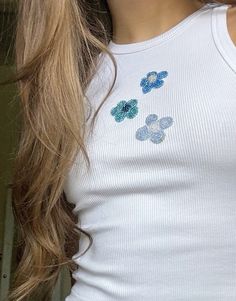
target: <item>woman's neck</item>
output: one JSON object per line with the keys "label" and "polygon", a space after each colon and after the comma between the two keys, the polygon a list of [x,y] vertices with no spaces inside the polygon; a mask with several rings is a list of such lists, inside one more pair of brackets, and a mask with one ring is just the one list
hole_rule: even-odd
{"label": "woman's neck", "polygon": [[112,16],[113,30],[113,42],[120,44],[133,43],[146,40],[163,33],[175,25],[183,19],[204,5],[205,4],[197,0],[107,0]]}

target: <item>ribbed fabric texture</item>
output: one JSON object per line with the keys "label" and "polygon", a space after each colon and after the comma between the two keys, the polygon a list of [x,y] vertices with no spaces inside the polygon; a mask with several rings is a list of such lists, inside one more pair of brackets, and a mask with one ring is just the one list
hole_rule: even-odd
{"label": "ribbed fabric texture", "polygon": [[[92,168],[87,172],[80,153],[67,178],[64,189],[68,200],[76,205],[74,212],[79,218],[79,226],[93,236],[93,244],[85,254],[76,259],[88,247],[88,239],[82,234],[78,253],[72,257],[80,268],[72,274],[76,281],[65,301],[230,301],[236,300],[236,48],[229,36],[226,20],[227,5],[208,4],[186,18],[163,34],[146,41],[130,44],[117,44],[110,42],[109,47],[116,59],[118,70],[115,86],[99,112],[93,135],[88,135],[86,145]],[[100,55],[101,63],[87,91],[87,96],[94,111],[102,101],[114,77],[114,68],[108,55]],[[157,85],[144,93],[140,83],[151,71],[168,73],[158,84],[155,74],[145,83]],[[118,111],[117,105],[122,100],[127,102],[132,99],[137,99],[136,110],[128,106]],[[138,139],[137,130],[146,125],[149,131],[141,130],[143,140]],[[159,121],[151,122],[157,117]],[[124,120],[116,121],[116,117]]]}

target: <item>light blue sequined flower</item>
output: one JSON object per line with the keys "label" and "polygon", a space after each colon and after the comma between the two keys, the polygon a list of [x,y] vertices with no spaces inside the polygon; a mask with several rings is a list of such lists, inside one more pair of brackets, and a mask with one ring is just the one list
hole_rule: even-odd
{"label": "light blue sequined flower", "polygon": [[169,117],[163,117],[158,120],[158,116],[155,114],[151,114],[147,116],[145,121],[146,125],[136,130],[136,139],[143,141],[149,139],[154,143],[160,143],[164,140],[165,136],[165,134],[164,130],[170,127],[173,123],[173,118],[168,116]]}
{"label": "light blue sequined flower", "polygon": [[120,122],[124,120],[125,118],[126,117],[130,119],[134,118],[137,115],[138,111],[137,102],[139,102],[135,99],[132,99],[128,101],[123,100],[118,103],[116,107],[112,108],[111,113],[112,117],[113,115],[115,119],[115,121]]}
{"label": "light blue sequined flower", "polygon": [[142,88],[143,93],[145,94],[149,92],[154,88],[159,88],[164,85],[164,81],[163,78],[165,78],[168,76],[168,72],[166,71],[162,71],[158,73],[155,71],[154,71],[147,73],[147,76],[142,79],[140,83],[140,85]]}

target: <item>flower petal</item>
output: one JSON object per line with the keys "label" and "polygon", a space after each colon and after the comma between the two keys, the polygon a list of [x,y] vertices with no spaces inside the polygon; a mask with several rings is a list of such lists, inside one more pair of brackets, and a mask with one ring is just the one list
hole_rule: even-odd
{"label": "flower petal", "polygon": [[117,106],[113,108],[112,109],[110,112],[112,116],[115,116],[117,112]]}
{"label": "flower petal", "polygon": [[159,74],[155,71],[152,71],[147,73],[147,77],[151,76],[155,75],[153,76],[157,76]]}
{"label": "flower petal", "polygon": [[162,79],[168,76],[168,72],[166,71],[162,71],[158,73],[157,76],[158,79]]}
{"label": "flower petal", "polygon": [[132,99],[128,101],[128,105],[129,103],[131,106],[132,107],[136,106],[138,101],[136,99]]}
{"label": "flower petal", "polygon": [[162,142],[164,140],[165,136],[165,134],[163,130],[158,130],[160,131],[151,134],[151,138],[150,139],[153,143],[157,144]]}
{"label": "flower petal", "polygon": [[140,86],[143,87],[147,85],[148,83],[148,82],[147,78],[143,78],[140,83]]}
{"label": "flower petal", "polygon": [[137,128],[136,135],[136,139],[137,139],[141,141],[147,140],[150,136],[150,133],[147,126],[144,126],[142,127],[138,129]]}
{"label": "flower petal", "polygon": [[120,122],[124,120],[126,116],[126,113],[124,112],[119,112],[119,113],[115,115],[115,121]]}
{"label": "flower petal", "polygon": [[133,119],[131,118],[133,118],[137,115],[138,111],[138,107],[135,106],[131,108],[127,113],[127,118]]}
{"label": "flower petal", "polygon": [[161,129],[165,129],[169,127],[173,124],[173,118],[168,116],[166,117],[164,117],[159,120],[159,124]]}
{"label": "flower petal", "polygon": [[157,80],[152,84],[153,88],[159,88],[163,86],[164,85],[164,81],[162,80],[157,79]]}
{"label": "flower petal", "polygon": [[143,93],[145,94],[151,91],[151,86],[149,85],[145,86],[142,88]]}
{"label": "flower petal", "polygon": [[155,114],[149,114],[146,118],[145,122],[148,126],[154,122],[158,119],[158,116]]}
{"label": "flower petal", "polygon": [[117,109],[119,110],[122,110],[123,108],[127,102],[124,100],[120,101],[117,105]]}
{"label": "flower petal", "polygon": [[157,80],[150,85],[155,88],[160,88],[162,85],[163,87],[164,81],[162,80],[157,79]]}

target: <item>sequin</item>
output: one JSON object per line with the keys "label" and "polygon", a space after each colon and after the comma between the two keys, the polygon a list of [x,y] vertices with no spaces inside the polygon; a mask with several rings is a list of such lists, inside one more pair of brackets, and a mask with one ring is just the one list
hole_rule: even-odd
{"label": "sequin", "polygon": [[117,107],[112,108],[110,112],[112,116],[114,116],[116,122],[120,122],[124,120],[126,118],[132,119],[133,118],[138,114],[137,100],[136,99],[132,99],[128,101],[123,100],[119,102],[116,106]]}
{"label": "sequin", "polygon": [[163,78],[165,78],[168,76],[168,72],[166,71],[162,71],[158,73],[156,71],[152,71],[148,73],[147,73],[146,77],[142,78],[140,85],[142,88],[143,93],[145,94],[149,92],[154,88],[159,88],[163,86],[164,85],[164,81]]}
{"label": "sequin", "polygon": [[158,120],[158,116],[155,114],[151,114],[146,117],[145,121],[146,125],[136,130],[136,139],[142,141],[149,139],[150,139],[150,141],[156,144],[160,143],[164,140],[166,135],[164,131],[166,129],[170,127],[173,123],[173,118],[168,116],[167,117],[163,117]]}

